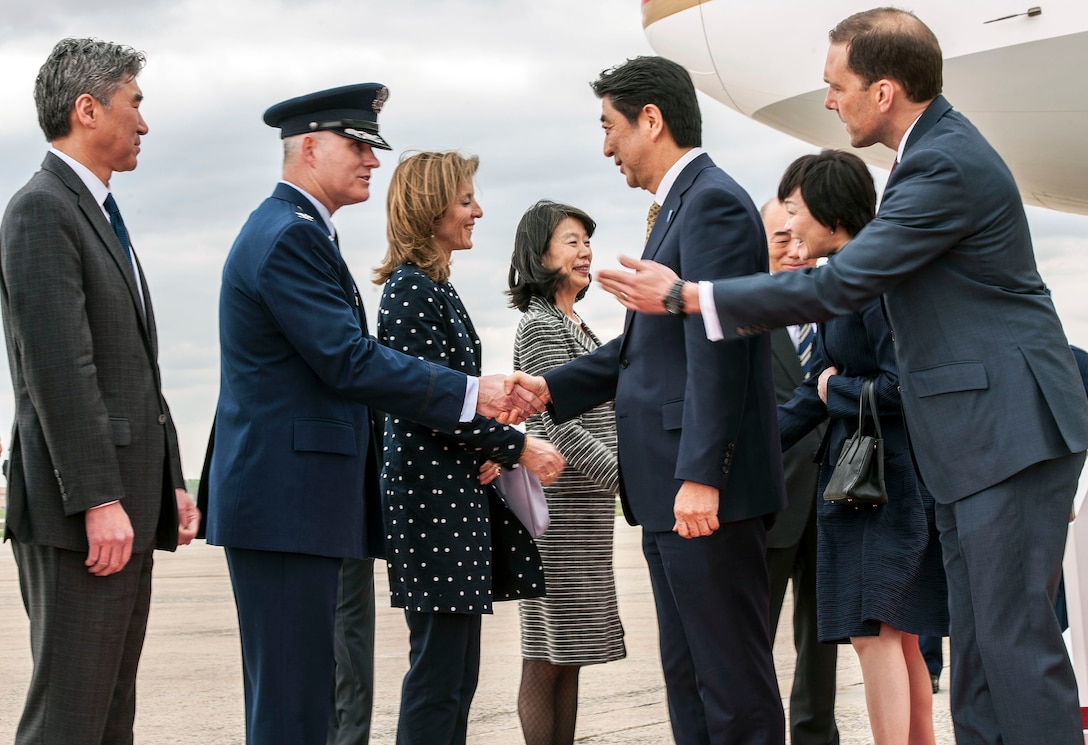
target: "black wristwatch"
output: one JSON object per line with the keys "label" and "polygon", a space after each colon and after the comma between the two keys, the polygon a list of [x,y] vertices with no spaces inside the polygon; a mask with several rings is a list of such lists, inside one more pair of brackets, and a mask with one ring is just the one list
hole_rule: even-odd
{"label": "black wristwatch", "polygon": [[670,315],[679,316],[685,315],[685,303],[683,297],[684,280],[678,279],[672,286],[663,300],[663,304],[665,309]]}

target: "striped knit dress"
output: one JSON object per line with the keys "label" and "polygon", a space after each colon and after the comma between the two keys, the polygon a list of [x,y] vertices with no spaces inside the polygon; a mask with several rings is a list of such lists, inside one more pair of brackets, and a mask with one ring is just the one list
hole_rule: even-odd
{"label": "striped knit dress", "polygon": [[[557,665],[589,665],[623,659],[626,654],[617,603],[613,569],[613,539],[615,520],[615,497],[618,485],[614,407],[608,402],[567,423],[556,425],[547,412],[531,417],[527,423],[527,434],[552,442],[568,462],[557,481],[545,489],[551,521],[549,529],[536,541],[543,562],[547,597],[520,601],[522,656],[527,659],[547,661]],[[514,348],[513,369],[537,375],[596,349],[601,344],[591,330],[565,316],[554,304],[534,296],[518,326]]]}

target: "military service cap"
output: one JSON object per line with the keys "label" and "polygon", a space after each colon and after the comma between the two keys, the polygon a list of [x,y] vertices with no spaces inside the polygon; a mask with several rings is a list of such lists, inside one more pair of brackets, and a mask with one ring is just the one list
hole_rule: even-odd
{"label": "military service cap", "polygon": [[380,136],[377,116],[388,97],[388,89],[380,83],[363,83],[339,87],[292,98],[274,105],[264,113],[263,121],[270,126],[281,128],[281,138],[317,131],[327,130],[363,142],[380,149],[391,150],[391,146]]}

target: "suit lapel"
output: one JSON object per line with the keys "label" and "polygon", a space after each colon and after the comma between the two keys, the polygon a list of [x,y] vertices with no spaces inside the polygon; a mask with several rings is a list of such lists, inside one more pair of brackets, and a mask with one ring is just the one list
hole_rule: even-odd
{"label": "suit lapel", "polygon": [[[664,240],[682,205],[683,197],[701,171],[714,165],[708,154],[702,153],[684,167],[673,184],[660,210],[644,249],[642,260],[653,260]],[[635,316],[634,312],[628,311],[625,318],[624,331],[625,336],[628,329]]]}
{"label": "suit lapel", "polygon": [[642,258],[652,260],[661,246],[682,205],[684,195],[694,182],[699,172],[713,165],[708,154],[703,153],[686,166],[681,171],[661,206],[659,214],[645,247]]}
{"label": "suit lapel", "polygon": [[112,260],[127,288],[142,329],[150,349],[150,334],[144,309],[150,314],[150,302],[141,302],[140,291],[137,286],[131,265],[121,243],[99,204],[95,200],[82,181],[66,163],[51,153],[47,153],[42,168],[56,175],[75,196],[79,208],[101,241],[105,250]]}
{"label": "suit lapel", "polygon": [[791,385],[796,386],[802,381],[803,372],[797,352],[790,335],[788,329],[780,329],[771,333],[772,352],[777,362],[790,376]]}
{"label": "suit lapel", "polygon": [[[353,308],[364,337],[369,337],[369,331],[358,288],[340,251],[338,241],[329,234],[328,239],[331,243],[339,261],[339,280],[347,301]],[[315,210],[309,199],[296,188],[286,183],[280,182],[276,186],[271,197],[293,205],[298,215],[303,216],[310,221],[324,233],[327,227],[320,215],[314,214]]]}
{"label": "suit lapel", "polygon": [[464,325],[472,346],[475,369],[468,373],[477,376],[482,367],[480,339],[462,302],[452,285],[448,285],[451,293],[440,293],[444,304],[450,307],[451,317],[459,319]]}
{"label": "suit lapel", "polygon": [[[908,158],[912,147],[917,143],[934,127],[939,120],[952,110],[952,106],[944,97],[939,95],[929,104],[911,131],[904,149],[903,159]],[[894,171],[888,178],[889,185],[897,178]]]}

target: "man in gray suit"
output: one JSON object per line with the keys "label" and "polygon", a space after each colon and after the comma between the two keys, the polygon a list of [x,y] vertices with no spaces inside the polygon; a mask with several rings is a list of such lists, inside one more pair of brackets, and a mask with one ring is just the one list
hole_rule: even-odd
{"label": "man in gray suit", "polygon": [[57,44],[40,71],[34,88],[39,121],[51,148],[39,172],[11,199],[0,226],[0,295],[16,409],[10,446],[6,539],[11,539],[30,627],[33,672],[15,743],[94,745],[132,742],[136,675],[149,609],[153,550],[190,542],[200,517],[184,487],[175,430],[161,390],[155,321],[145,280],[109,187],[113,172],[134,170],[146,125],[139,110],[142,94],[135,79],[146,61],[143,54],[126,47],[89,39],[66,39]]}
{"label": "man in gray suit", "polygon": [[949,589],[952,711],[957,741],[965,743],[1084,745],[1076,683],[1054,610],[1069,516],[1088,441],[1088,403],[1060,321],[1037,270],[1026,216],[1011,172],[978,131],[941,96],[942,54],[933,33],[911,13],[884,8],[855,14],[832,29],[824,76],[829,86],[825,106],[837,112],[856,148],[881,143],[898,154],[876,218],[826,266],[809,271],[731,279],[677,288],[677,275],[663,265],[624,259],[637,273],[599,271],[601,282],[630,309],[660,313],[665,295],[680,292],[688,312],[703,312],[710,337],[731,340],[799,321],[821,320],[856,309],[882,295],[898,363],[903,409],[918,470],[934,498]]}
{"label": "man in gray suit", "polygon": [[[788,581],[793,580],[793,632],[796,660],[790,699],[789,725],[792,745],[839,745],[839,735],[834,715],[838,645],[819,643],[817,630],[816,563],[817,538],[815,501],[817,497],[818,467],[814,455],[821,442],[825,427],[821,424],[783,454],[783,465],[789,505],[777,517],[775,524],[767,535],[767,558],[770,577],[772,640],[776,634]],[[791,400],[795,390],[809,374],[819,373],[807,367],[815,347],[815,324],[795,324],[786,329],[775,329],[771,334],[772,363],[777,401],[780,405]],[[789,216],[783,203],[776,198],[766,203],[761,210],[767,240],[770,272],[792,271],[815,266],[816,260],[801,259],[798,245],[785,225]]]}

